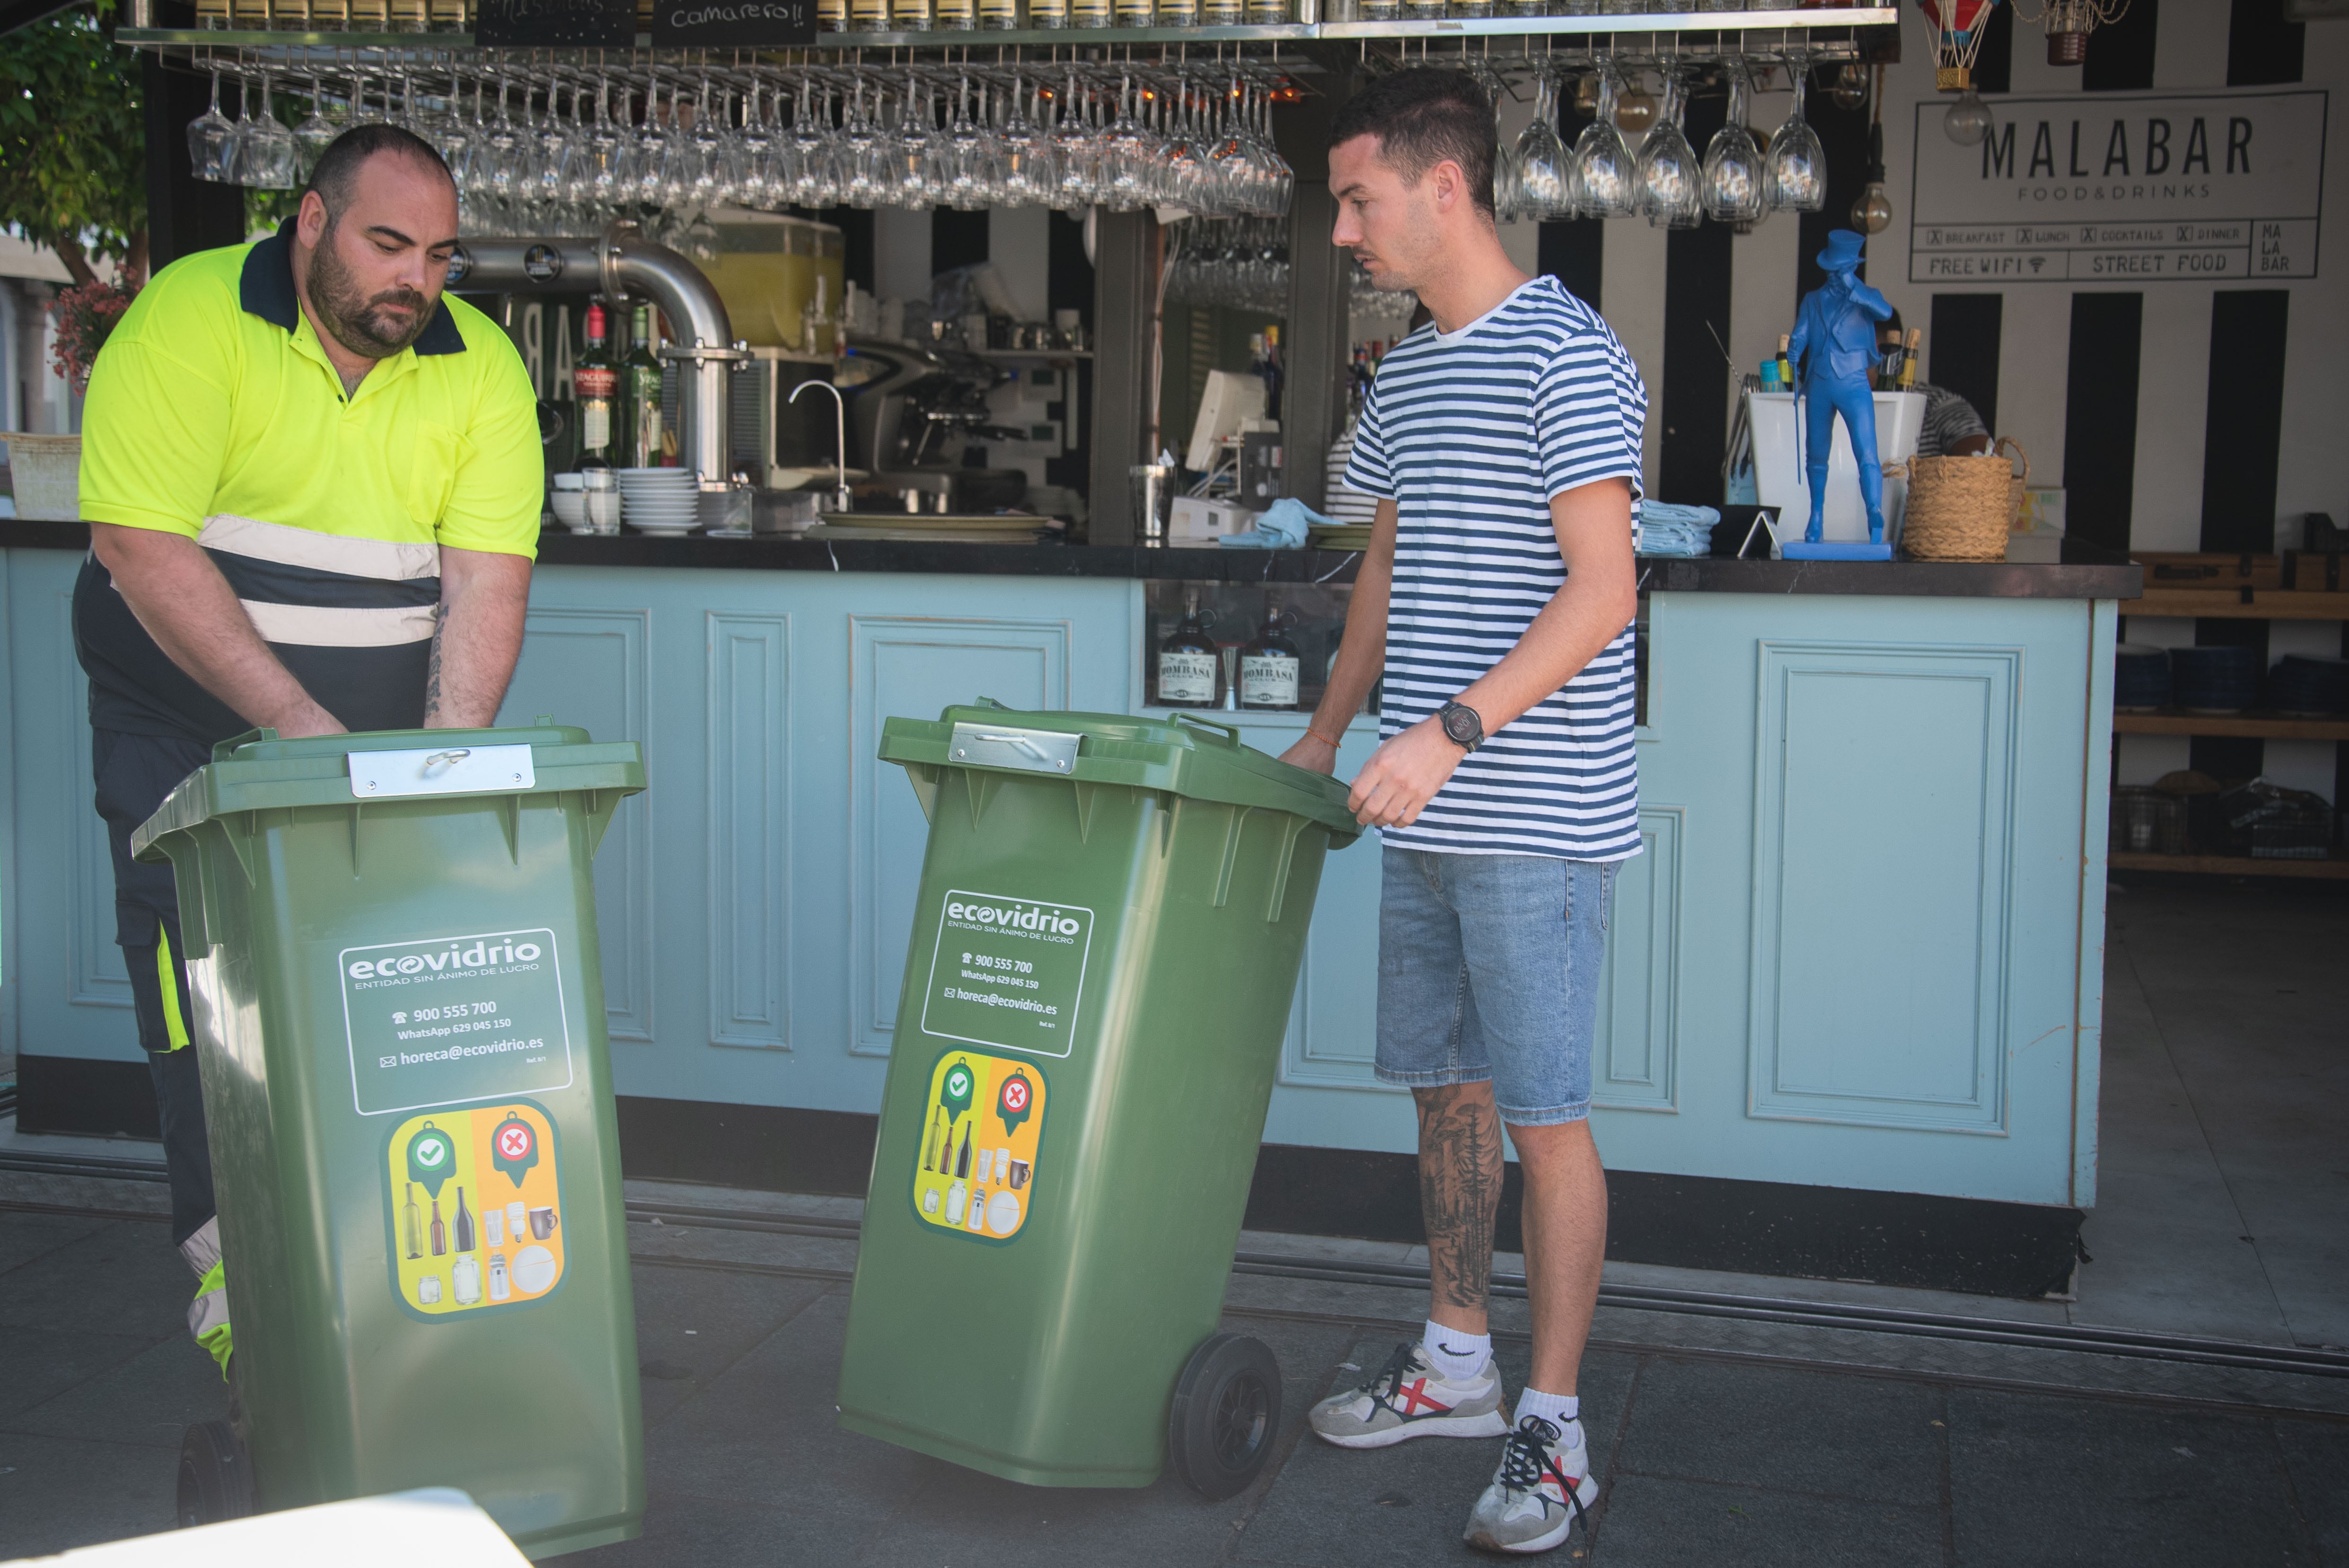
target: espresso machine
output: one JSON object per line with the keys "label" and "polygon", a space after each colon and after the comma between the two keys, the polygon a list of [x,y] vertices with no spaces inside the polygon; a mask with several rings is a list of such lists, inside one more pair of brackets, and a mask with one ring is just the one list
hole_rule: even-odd
{"label": "espresso machine", "polygon": [[1019,469],[964,468],[963,450],[969,439],[1022,439],[1027,432],[994,424],[987,397],[1002,377],[996,366],[978,356],[940,345],[922,345],[851,335],[834,382],[849,397],[850,463],[869,471],[864,506],[965,514],[1017,507],[1026,499],[1027,479]]}

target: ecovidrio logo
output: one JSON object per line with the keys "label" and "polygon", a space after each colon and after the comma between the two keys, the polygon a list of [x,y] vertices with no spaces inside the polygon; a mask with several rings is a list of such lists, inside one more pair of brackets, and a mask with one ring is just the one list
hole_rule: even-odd
{"label": "ecovidrio logo", "polygon": [[949,900],[946,913],[949,920],[1007,929],[1071,937],[1082,934],[1085,923],[1057,906],[980,903]]}

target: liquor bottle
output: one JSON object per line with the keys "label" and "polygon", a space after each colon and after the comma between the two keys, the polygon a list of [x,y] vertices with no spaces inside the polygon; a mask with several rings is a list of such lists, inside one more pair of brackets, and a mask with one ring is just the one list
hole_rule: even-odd
{"label": "liquor bottle", "polygon": [[1217,648],[1207,634],[1208,620],[1200,614],[1198,594],[1195,591],[1186,597],[1186,614],[1162,645],[1158,656],[1158,702],[1164,707],[1203,708],[1213,707],[1216,696]]}
{"label": "liquor bottle", "polygon": [[422,1255],[422,1239],[419,1209],[414,1199],[414,1183],[409,1181],[403,1211],[403,1234],[407,1258],[415,1259]]}
{"label": "liquor bottle", "polygon": [[1257,637],[1242,648],[1238,661],[1239,706],[1245,708],[1293,710],[1299,706],[1301,655],[1295,640],[1288,634],[1295,623],[1284,611],[1277,595],[1268,600],[1267,614]]}
{"label": "liquor bottle", "polygon": [[457,1188],[457,1207],[454,1222],[456,1252],[462,1253],[475,1251],[474,1222],[465,1200],[462,1188]]}
{"label": "liquor bottle", "polygon": [[1921,338],[1921,328],[1910,328],[1903,347],[1899,379],[1899,389],[1904,392],[1913,390],[1916,382],[1918,353]]}
{"label": "liquor bottle", "polygon": [[439,1208],[437,1196],[431,1199],[429,1230],[430,1252],[434,1257],[444,1255],[448,1253],[446,1230]]}
{"label": "liquor bottle", "polygon": [[1793,387],[1793,372],[1789,356],[1790,335],[1781,335],[1776,360],[1779,387],[1783,391],[1791,391]]}
{"label": "liquor bottle", "polygon": [[630,350],[620,370],[619,403],[626,423],[620,445],[623,466],[647,468],[661,465],[663,456],[662,367],[651,346],[651,307],[640,305],[634,310],[630,338]]}
{"label": "liquor bottle", "polygon": [[582,359],[574,370],[574,390],[579,420],[583,466],[612,467],[618,377],[607,343],[605,312],[601,304],[590,304],[586,313],[586,348]]}

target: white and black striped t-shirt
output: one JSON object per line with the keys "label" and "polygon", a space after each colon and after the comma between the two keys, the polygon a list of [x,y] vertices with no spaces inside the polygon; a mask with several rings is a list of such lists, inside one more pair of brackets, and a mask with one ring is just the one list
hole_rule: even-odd
{"label": "white and black striped t-shirt", "polygon": [[[1547,502],[1557,494],[1603,479],[1627,479],[1638,501],[1647,393],[1637,368],[1604,320],[1551,276],[1526,283],[1493,311],[1450,335],[1423,325],[1381,361],[1361,424],[1346,482],[1354,489],[1398,501],[1399,529],[1387,633],[1381,734],[1390,738],[1428,717],[1501,661],[1567,578]],[[1445,852],[1537,854],[1599,861],[1638,854],[1633,634],[1629,626],[1572,679],[1467,757],[1412,826],[1382,830],[1388,845]]]}

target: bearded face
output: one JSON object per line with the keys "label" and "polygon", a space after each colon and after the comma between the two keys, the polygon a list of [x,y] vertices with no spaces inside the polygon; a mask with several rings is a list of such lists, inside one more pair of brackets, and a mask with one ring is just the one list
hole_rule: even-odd
{"label": "bearded face", "polygon": [[371,359],[387,359],[405,350],[423,333],[434,316],[438,298],[401,283],[371,291],[341,253],[346,240],[338,219],[330,219],[324,236],[311,257],[308,280],[309,304],[319,322],[346,350]]}

